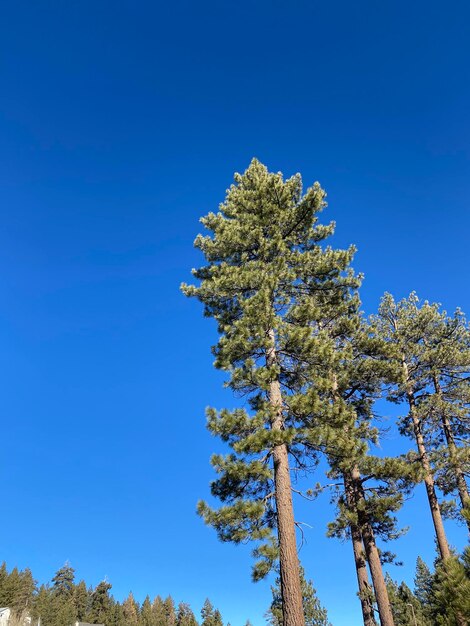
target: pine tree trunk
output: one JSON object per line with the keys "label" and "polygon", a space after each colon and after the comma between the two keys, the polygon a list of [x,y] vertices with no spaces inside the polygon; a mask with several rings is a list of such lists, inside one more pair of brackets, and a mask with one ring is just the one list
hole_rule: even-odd
{"label": "pine tree trunk", "polygon": [[[451,426],[447,416],[444,412],[441,418],[442,428],[445,436],[451,464],[454,472],[462,508],[467,525],[470,533],[470,496],[464,473],[463,472],[461,467],[457,460],[457,450]],[[442,391],[437,377],[434,374],[433,380],[435,391],[438,396],[442,399]]]}
{"label": "pine tree trunk", "polygon": [[[293,508],[291,483],[287,445],[283,444],[274,447],[273,452],[275,492],[279,548],[281,589],[283,620],[283,626],[304,626],[305,622],[302,601],[299,563],[296,542],[295,524]],[[274,415],[271,425],[272,430],[283,430],[282,399],[279,380],[275,380],[270,383],[269,399]],[[270,329],[269,336],[271,343],[271,348],[267,351],[266,362],[268,368],[276,364],[275,338],[274,331]]]}
{"label": "pine tree trunk", "polygon": [[[361,604],[364,626],[376,626],[372,601],[372,590],[369,582],[366,562],[364,556],[364,551],[360,529],[356,523],[350,523],[349,528],[350,528],[359,593],[358,594]],[[351,476],[344,472],[343,476],[348,507],[351,511],[356,511],[354,492]]]}
{"label": "pine tree trunk", "polygon": [[[359,597],[361,604],[364,626],[376,626],[372,601],[372,591],[369,583],[366,563],[364,557],[364,550],[361,531],[358,525],[354,523],[350,523],[350,527],[359,593]],[[357,497],[351,472],[345,471],[343,473],[344,485],[347,503],[350,511],[357,513]],[[332,381],[333,401],[336,402],[338,384],[336,374],[332,374]]]}
{"label": "pine tree trunk", "polygon": [[351,477],[355,496],[356,509],[358,514],[358,519],[366,556],[369,566],[377,604],[381,626],[394,626],[394,622],[387,590],[384,577],[378,549],[376,545],[374,533],[368,519],[364,504],[365,502],[365,497],[358,468],[354,467],[351,473]]}
{"label": "pine tree trunk", "polygon": [[442,559],[444,560],[450,557],[450,551],[444,528],[441,512],[435,489],[435,485],[426,448],[424,442],[420,421],[416,413],[416,404],[414,395],[410,383],[407,364],[403,358],[403,367],[407,389],[406,393],[413,425],[413,429],[418,450],[421,464],[424,470],[424,481],[433,522],[439,551]]}

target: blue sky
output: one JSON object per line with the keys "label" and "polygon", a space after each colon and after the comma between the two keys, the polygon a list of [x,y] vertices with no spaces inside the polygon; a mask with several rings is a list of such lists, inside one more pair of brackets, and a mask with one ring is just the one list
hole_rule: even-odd
{"label": "blue sky", "polygon": [[[233,406],[235,401],[221,387],[223,377],[213,370],[210,346],[217,340],[213,323],[203,318],[200,306],[179,294],[179,285],[202,260],[192,247],[200,216],[217,207],[236,170],[243,170],[253,156],[288,175],[301,171],[306,186],[318,179],[328,192],[329,206],[323,218],[337,220],[336,245],[357,244],[356,269],[366,274],[362,295],[366,312],[373,312],[385,289],[401,297],[416,289],[422,297],[470,312],[469,278],[470,12],[467,2],[428,2],[205,1],[193,2],[4,2],[0,10],[0,351],[2,425],[0,555],[10,566],[31,567],[36,577],[45,582],[67,559],[90,584],[108,576],[119,599],[132,590],[137,597],[169,593],[199,609],[207,595],[234,626],[242,626],[247,618],[259,626],[270,600],[269,583],[250,583],[250,549],[220,543],[195,514],[195,501],[208,495],[209,455],[220,446],[205,430],[205,406]],[[299,504],[299,515],[312,526],[300,555],[335,626],[360,624],[350,546],[323,538],[331,511],[324,500],[312,505]],[[399,518],[412,529],[395,547],[405,566],[391,573],[411,581],[417,553],[432,561],[434,539],[420,488]],[[465,538],[464,529],[448,524],[450,539],[461,549]],[[400,444],[390,433],[383,449],[396,450]]]}

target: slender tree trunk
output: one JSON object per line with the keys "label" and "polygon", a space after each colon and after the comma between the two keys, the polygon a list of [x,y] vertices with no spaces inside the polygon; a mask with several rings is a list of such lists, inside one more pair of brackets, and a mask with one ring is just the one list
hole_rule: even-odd
{"label": "slender tree trunk", "polygon": [[356,465],[351,472],[351,476],[359,525],[361,531],[366,557],[368,561],[378,609],[381,626],[394,626],[394,622],[387,590],[384,577],[378,549],[376,544],[373,530],[369,522],[365,507],[365,498],[359,470]]}
{"label": "slender tree trunk", "polygon": [[413,425],[413,429],[418,450],[421,464],[424,470],[424,481],[433,522],[439,551],[442,559],[444,560],[450,557],[450,550],[446,536],[439,504],[438,499],[436,494],[434,478],[432,473],[428,455],[425,445],[420,421],[416,413],[416,404],[414,395],[409,378],[408,367],[403,357],[403,367],[407,389],[406,393]]}
{"label": "slender tree trunk", "polygon": [[[445,436],[451,464],[454,472],[462,508],[467,525],[470,533],[470,496],[464,473],[457,459],[457,450],[450,422],[444,411],[441,417],[442,428]],[[436,375],[433,375],[433,381],[436,394],[442,399],[442,390]]]}
{"label": "slender tree trunk", "polygon": [[[369,583],[366,562],[364,556],[364,550],[361,532],[359,525],[354,523],[349,524],[351,535],[359,593],[359,597],[361,604],[364,626],[376,626],[372,601],[372,590]],[[346,499],[350,511],[357,514],[357,498],[351,471],[343,471],[343,477]],[[332,373],[332,380],[333,402],[337,400],[337,394],[338,386],[336,374]]]}
{"label": "slender tree trunk", "polygon": [[[468,513],[470,505],[470,499],[468,489],[464,475],[456,459],[457,451],[450,423],[444,411],[441,417],[441,421],[449,453],[451,463],[454,470],[463,512]],[[467,626],[468,622],[463,614],[457,610],[455,616],[459,626]],[[436,393],[442,398],[442,391],[437,377],[433,374],[433,382]],[[465,515],[464,517],[470,532],[470,518]]]}
{"label": "slender tree trunk", "polygon": [[[374,611],[372,600],[372,590],[369,581],[361,533],[359,527],[356,523],[350,523],[350,528],[355,564],[359,593],[358,593],[361,604],[364,626],[376,626]],[[351,511],[356,511],[353,485],[351,476],[344,472],[343,476],[348,507]]]}
{"label": "slender tree trunk", "polygon": [[[281,591],[283,618],[283,626],[304,626],[305,622],[302,601],[299,563],[296,542],[295,524],[293,508],[291,483],[287,445],[281,444],[274,447],[273,452],[275,492],[279,546]],[[283,430],[282,399],[279,380],[275,380],[270,383],[269,400],[273,411],[272,430]],[[274,331],[270,329],[269,334],[271,346],[266,355],[266,363],[269,368],[276,363],[275,335]]]}

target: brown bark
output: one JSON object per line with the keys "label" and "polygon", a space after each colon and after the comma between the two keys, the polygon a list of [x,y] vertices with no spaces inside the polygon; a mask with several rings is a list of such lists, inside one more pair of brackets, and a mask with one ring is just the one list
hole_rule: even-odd
{"label": "brown bark", "polygon": [[[304,626],[305,622],[303,610],[299,563],[297,551],[294,514],[293,509],[292,494],[288,452],[286,444],[280,444],[273,448],[275,495],[276,504],[279,548],[280,574],[283,620],[284,626]],[[271,425],[272,430],[283,430],[282,400],[280,384],[278,380],[270,382],[269,399],[273,412],[273,417]],[[269,368],[276,363],[275,335],[271,329],[268,334],[271,341],[271,348],[267,351],[266,363]]]}
{"label": "brown bark", "polygon": [[[349,524],[351,535],[359,593],[359,597],[361,604],[364,626],[376,626],[374,614],[374,610],[371,598],[372,592],[369,582],[366,563],[364,556],[364,552],[362,536],[360,526],[354,523]],[[349,509],[357,514],[357,497],[352,472],[344,471],[343,476],[346,499]],[[338,387],[336,374],[332,374],[332,381],[333,401],[336,401]]]}
{"label": "brown bark", "polygon": [[[361,534],[359,527],[356,523],[350,523],[350,528],[355,564],[359,592],[358,594],[361,604],[364,626],[376,626],[371,596],[372,592],[368,577],[367,568]],[[356,510],[353,486],[351,476],[346,473],[343,476],[347,503],[350,510]]]}
{"label": "brown bark", "polygon": [[[470,496],[464,473],[463,472],[461,467],[457,460],[457,450],[451,426],[447,416],[444,412],[441,418],[442,427],[446,440],[449,456],[454,473],[461,503],[463,511],[467,512],[465,519],[470,533],[470,517],[467,516],[470,512]],[[442,391],[437,377],[434,374],[433,381],[436,394],[442,398]]]}
{"label": "brown bark", "polygon": [[434,479],[431,468],[427,451],[425,445],[420,421],[416,413],[416,404],[414,395],[409,377],[408,367],[403,357],[403,367],[407,389],[406,393],[408,401],[410,413],[413,425],[413,429],[418,450],[421,464],[424,470],[424,481],[430,509],[439,551],[443,560],[449,558],[451,554],[445,532],[439,504],[436,493]]}
{"label": "brown bark", "polygon": [[378,549],[375,540],[374,532],[369,522],[365,507],[365,498],[360,473],[357,467],[353,467],[351,476],[359,525],[361,531],[364,548],[366,556],[369,566],[377,604],[381,626],[394,626],[394,622],[384,577]]}

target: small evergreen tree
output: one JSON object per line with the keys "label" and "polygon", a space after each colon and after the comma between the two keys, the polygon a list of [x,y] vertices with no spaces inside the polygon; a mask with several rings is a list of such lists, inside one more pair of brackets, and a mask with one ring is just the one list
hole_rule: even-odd
{"label": "small evergreen tree", "polygon": [[4,602],[3,606],[10,607],[19,593],[21,583],[19,570],[15,566],[7,575],[4,582],[4,587],[2,601]]}
{"label": "small evergreen tree", "polygon": [[30,569],[26,568],[24,571],[19,572],[14,584],[14,587],[10,590],[11,592],[10,600],[8,605],[17,617],[28,612],[31,608],[33,604],[33,600],[36,589],[36,581],[34,580]]}
{"label": "small evergreen tree", "polygon": [[431,607],[431,614],[435,624],[439,626],[467,626],[470,622],[470,581],[465,570],[465,566],[459,558],[453,555],[444,561],[437,562],[432,584]]}
{"label": "small evergreen tree", "polygon": [[89,620],[95,623],[106,623],[111,612],[112,603],[109,594],[112,585],[106,581],[102,581],[96,587],[91,596],[91,602]]}
{"label": "small evergreen tree", "polygon": [[139,623],[143,626],[154,626],[153,614],[152,609],[152,604],[148,595],[147,595],[144,600],[141,607],[140,614],[140,618]]}
{"label": "small evergreen tree", "polygon": [[203,606],[201,610],[201,617],[202,619],[201,626],[223,626],[223,623],[221,615],[218,609],[215,609],[209,599],[206,599]]}
{"label": "small evergreen tree", "polygon": [[85,621],[87,615],[89,610],[90,604],[90,599],[86,585],[86,583],[82,580],[75,586],[74,590],[73,599],[78,621]]}
{"label": "small evergreen tree", "polygon": [[68,562],[64,566],[57,571],[52,580],[52,593],[57,597],[62,599],[64,598],[71,599],[73,595],[75,572]]}
{"label": "small evergreen tree", "polygon": [[0,606],[4,607],[8,607],[12,610],[14,619],[18,618],[32,607],[34,600],[34,593],[36,589],[36,582],[33,578],[31,571],[28,568],[23,571],[19,571],[15,566],[9,573],[4,563],[0,566]]}
{"label": "small evergreen tree", "polygon": [[167,626],[167,617],[168,613],[167,608],[163,600],[160,596],[156,596],[152,603],[153,626]]}
{"label": "small evergreen tree", "polygon": [[52,604],[54,615],[54,622],[49,626],[71,626],[77,619],[77,614],[72,597],[65,598],[61,598],[53,593],[52,596]]}
{"label": "small evergreen tree", "polygon": [[429,615],[429,611],[432,595],[432,585],[433,577],[429,568],[421,557],[417,557],[416,570],[414,581],[414,591],[416,598],[417,598],[426,614]]}
{"label": "small evergreen tree", "polygon": [[124,601],[122,605],[125,622],[127,626],[137,626],[139,621],[139,605],[135,600],[131,591]]}
{"label": "small evergreen tree", "polygon": [[111,600],[111,605],[107,612],[109,616],[105,626],[127,626],[123,605],[121,603]]}
{"label": "small evergreen tree", "polygon": [[49,589],[46,585],[41,585],[38,590],[33,602],[32,615],[35,621],[40,619],[43,626],[48,626],[54,623],[54,607],[52,603],[53,599]]}
{"label": "small evergreen tree", "polygon": [[395,626],[432,626],[432,624],[425,616],[423,607],[416,596],[403,581],[399,586],[387,573],[386,580],[386,584],[394,618]]}
{"label": "small evergreen tree", "polygon": [[6,563],[2,562],[0,569],[0,606],[2,607],[6,606],[7,591],[8,579],[8,573]]}
{"label": "small evergreen tree", "polygon": [[166,626],[175,626],[176,622],[176,613],[174,599],[169,595],[163,602],[164,613],[166,622]]}
{"label": "small evergreen tree", "polygon": [[198,624],[194,614],[190,606],[186,603],[180,602],[177,608],[177,626],[198,626]]}
{"label": "small evergreen tree", "polygon": [[430,625],[449,626],[464,626],[470,623],[470,573],[467,568],[468,549],[466,549],[460,560],[455,554],[444,561],[437,559],[435,572],[433,573],[419,556],[416,567],[414,594],[422,609],[422,614]]}
{"label": "small evergreen tree", "polygon": [[[301,568],[302,602],[306,626],[331,626],[327,616],[327,611],[322,606],[316,594],[316,591],[311,580],[306,580],[303,566]],[[278,575],[274,584],[271,588],[273,599],[267,615],[269,622],[272,626],[284,626],[280,588],[280,580]]]}

